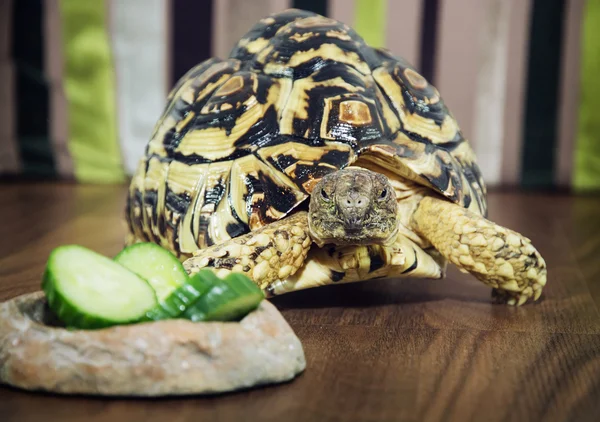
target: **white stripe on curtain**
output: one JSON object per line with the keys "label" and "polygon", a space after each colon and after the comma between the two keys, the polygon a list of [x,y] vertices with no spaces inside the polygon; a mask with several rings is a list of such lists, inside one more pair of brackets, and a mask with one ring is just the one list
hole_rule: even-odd
{"label": "white stripe on curtain", "polygon": [[11,36],[12,28],[11,21],[13,0],[0,1],[0,173],[11,174],[20,173],[21,165],[17,144],[15,122],[16,117],[14,112],[16,103],[15,80],[14,68],[11,55]]}
{"label": "white stripe on curtain", "polygon": [[111,23],[110,28],[116,75],[119,138],[121,145],[126,174],[133,174],[148,142],[153,128],[165,105],[166,96],[168,91],[165,61],[167,61],[167,44],[168,40],[166,16],[168,3],[162,0],[110,0]]}
{"label": "white stripe on curtain", "polygon": [[497,185],[501,182],[502,144],[504,137],[504,106],[506,97],[508,49],[508,40],[510,24],[510,15],[511,1],[501,0],[482,0],[485,7],[484,21],[480,37],[474,119],[474,128],[472,136],[475,141],[474,147],[483,176],[489,185]]}

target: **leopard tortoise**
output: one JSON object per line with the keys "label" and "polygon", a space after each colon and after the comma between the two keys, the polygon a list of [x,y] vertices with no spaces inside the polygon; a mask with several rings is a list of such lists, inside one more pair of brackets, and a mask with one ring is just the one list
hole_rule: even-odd
{"label": "leopard tortoise", "polygon": [[383,277],[443,277],[448,260],[493,288],[497,298],[519,306],[531,298],[537,301],[546,282],[545,262],[527,238],[486,219],[486,188],[472,150],[438,93],[409,63],[383,49],[371,48],[347,25],[310,12],[292,9],[263,18],[237,43],[227,60],[212,58],[194,67],[176,83],[131,183],[127,202],[128,242],[151,241],[168,248],[181,258],[190,273],[208,266],[220,275],[232,271],[246,273],[268,296],[334,283],[344,283]]}

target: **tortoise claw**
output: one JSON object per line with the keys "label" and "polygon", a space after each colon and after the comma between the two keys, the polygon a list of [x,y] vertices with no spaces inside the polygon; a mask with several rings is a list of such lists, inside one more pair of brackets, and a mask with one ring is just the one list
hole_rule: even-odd
{"label": "tortoise claw", "polygon": [[520,306],[532,299],[532,301],[537,301],[541,295],[542,289],[540,288],[535,290],[529,286],[522,291],[518,292],[499,289],[496,288],[492,290],[492,296],[495,300],[495,303],[503,304],[507,304],[513,306]]}

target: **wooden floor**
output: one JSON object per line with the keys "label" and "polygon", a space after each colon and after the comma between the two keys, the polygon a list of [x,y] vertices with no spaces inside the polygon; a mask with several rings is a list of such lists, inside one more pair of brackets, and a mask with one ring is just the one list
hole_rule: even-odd
{"label": "wooden floor", "polygon": [[[600,421],[600,198],[498,193],[490,195],[490,218],[530,237],[548,262],[549,282],[540,302],[517,308],[490,304],[490,290],[467,275],[451,270],[446,280],[378,280],[351,285],[326,287],[273,299],[304,344],[308,368],[299,378],[288,384],[219,396],[152,400],[111,400],[65,397],[28,393],[0,386],[0,421],[171,421],[331,421],[335,420],[384,421]],[[112,256],[121,249],[125,230],[122,220],[125,188],[44,184],[0,185],[0,300],[39,289],[41,273],[50,250],[64,243],[78,243]]]}

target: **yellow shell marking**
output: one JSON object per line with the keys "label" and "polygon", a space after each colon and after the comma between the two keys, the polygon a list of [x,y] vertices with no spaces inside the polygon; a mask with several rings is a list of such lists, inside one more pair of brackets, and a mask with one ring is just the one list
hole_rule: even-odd
{"label": "yellow shell marking", "polygon": [[342,87],[350,92],[361,92],[365,90],[361,87],[352,85],[346,82],[340,77],[335,78],[318,82],[315,82],[313,78],[309,77],[294,81],[288,100],[282,111],[280,123],[280,128],[281,134],[294,134],[293,124],[294,118],[305,119],[309,118],[307,111],[309,98],[307,92],[311,89],[318,86],[331,86]]}
{"label": "yellow shell marking", "polygon": [[299,28],[308,28],[316,26],[326,26],[328,25],[333,26],[337,26],[338,22],[332,19],[327,18],[320,16],[313,16],[307,18],[301,19],[295,22],[294,25]]}
{"label": "yellow shell marking", "polygon": [[[136,190],[137,191],[143,192],[143,187],[144,183],[146,162],[145,157],[139,160],[137,169],[134,175],[133,175],[129,189],[129,197],[134,198]],[[141,234],[139,225],[143,223],[142,209],[138,206],[133,206],[134,202],[130,199],[132,206],[130,210],[130,221],[139,223],[132,224],[135,236],[139,239],[143,239],[144,237],[142,233]]]}
{"label": "yellow shell marking", "polygon": [[[207,246],[205,240],[205,232],[206,226],[200,227],[200,218],[209,219],[209,230],[210,232],[211,220],[216,217],[225,221],[225,216],[215,212],[216,208],[214,203],[205,204],[204,199],[204,193],[205,191],[214,189],[218,185],[227,186],[232,162],[230,161],[223,161],[225,162],[210,163],[203,186],[203,192],[198,198],[194,208],[191,227],[193,236],[199,248],[203,248]],[[220,240],[228,238],[225,233],[224,237],[217,235],[211,238],[218,243]],[[220,201],[225,203],[228,201]]]}
{"label": "yellow shell marking", "polygon": [[[398,117],[391,108],[378,86],[375,86],[374,90],[380,107],[382,111],[382,117],[384,120],[391,133],[397,132],[400,128],[400,121]],[[370,77],[369,79],[375,84],[374,80]]]}
{"label": "yellow shell marking", "polygon": [[[268,97],[265,104],[261,104],[257,102],[256,97],[253,96],[244,102],[247,108],[246,112],[241,115],[237,120],[229,135],[225,128],[209,128],[194,130],[187,133],[182,140],[176,150],[184,155],[188,155],[197,154],[211,160],[215,160],[227,157],[235,151],[235,142],[246,133],[248,129],[258,122],[263,116],[267,108],[278,99],[279,85],[275,83],[270,87]],[[203,113],[211,111],[203,109]]]}
{"label": "yellow shell marking", "polygon": [[386,69],[380,68],[373,71],[373,76],[382,89],[387,93],[400,117],[406,130],[417,133],[428,138],[435,143],[443,143],[452,140],[456,135],[459,129],[457,123],[450,115],[446,116],[441,126],[438,126],[433,119],[426,118],[417,114],[407,113],[406,106],[402,94],[400,85],[396,83]]}
{"label": "yellow shell marking", "polygon": [[314,36],[314,33],[312,32],[308,32],[303,34],[299,33],[296,33],[289,37],[291,39],[297,42],[302,42],[309,39]]}
{"label": "yellow shell marking", "polygon": [[249,53],[254,54],[264,49],[268,44],[269,40],[262,37],[252,41],[248,39],[244,39],[239,42],[238,46],[247,48],[246,49]]}
{"label": "yellow shell marking", "polygon": [[[178,90],[170,94],[170,97],[179,98],[190,105],[195,101],[200,100],[213,91],[214,88],[222,83],[230,77],[230,73],[225,73],[216,81],[212,83],[206,84],[194,99],[194,94],[196,89],[206,83],[207,80],[218,73],[229,69],[234,73],[239,67],[239,63],[235,62],[232,67],[232,61],[216,63],[196,78],[186,80]],[[166,156],[166,152],[163,145],[164,138],[169,131],[174,128],[179,131],[184,127],[185,123],[182,121],[178,121],[169,114],[176,101],[172,100],[169,105],[169,109],[165,111],[164,116],[157,124],[154,129],[153,134],[148,146],[148,154],[154,154]],[[194,117],[190,115],[189,119]]]}
{"label": "yellow shell marking", "polygon": [[350,124],[360,126],[368,124],[372,122],[371,114],[368,106],[364,102],[355,100],[348,100],[340,102],[339,107],[339,120]]}
{"label": "yellow shell marking", "polygon": [[178,122],[175,128],[177,132],[181,132],[184,127],[195,117],[195,112],[191,111],[190,110],[182,120]]}
{"label": "yellow shell marking", "polygon": [[169,171],[167,179],[167,185],[172,192],[178,195],[186,194],[191,197],[197,185],[199,177],[200,179],[207,170],[207,164],[190,165],[182,163],[178,161],[171,161],[169,168]]}
{"label": "yellow shell marking", "polygon": [[270,25],[274,23],[275,23],[275,19],[272,17],[267,17],[262,19],[261,18],[260,22],[265,25]]}
{"label": "yellow shell marking", "polygon": [[404,72],[405,77],[406,77],[412,86],[418,89],[422,89],[426,88],[428,84],[425,78],[424,77],[413,70],[409,68],[406,68]]}
{"label": "yellow shell marking", "polygon": [[253,155],[248,155],[248,156],[237,159],[233,162],[231,174],[231,188],[230,193],[233,201],[232,205],[242,221],[247,224],[249,223],[248,217],[249,211],[246,207],[246,203],[243,199],[248,193],[248,188],[246,183],[248,175],[252,175],[254,178],[258,178],[258,171],[262,170],[263,173],[270,174],[272,170],[268,168]]}
{"label": "yellow shell marking", "polygon": [[[342,99],[342,95],[337,96],[325,99],[325,104],[323,112],[323,116],[320,129],[320,136],[325,139],[336,140],[338,135],[330,133],[336,128],[332,126],[330,131],[327,130],[331,117],[330,118],[331,111],[336,100]],[[353,119],[357,121],[362,121],[361,125],[373,123],[373,118],[378,120],[378,116],[371,116],[370,110],[368,108],[367,102],[374,104],[374,102],[368,98],[364,98],[363,101],[353,100],[348,100],[341,102],[343,103],[347,102],[351,108],[355,108],[357,109],[363,106],[367,108],[366,112],[371,119],[370,121],[366,122],[366,114],[362,113],[362,119],[359,115],[350,118],[351,110],[342,110],[342,105],[339,106],[339,119],[343,122],[342,111],[346,113],[344,118]]]}
{"label": "yellow shell marking", "polygon": [[[260,149],[257,154],[266,162],[269,157],[277,161],[278,157],[282,155],[290,156],[299,161],[296,162],[283,169],[283,173],[292,179],[297,179],[296,169],[299,164],[312,165],[317,162],[327,153],[331,151],[345,151],[349,153],[349,162],[352,163],[355,159],[354,153],[350,145],[342,143],[334,143],[320,147],[315,147],[299,143],[290,142]],[[314,185],[318,182],[311,177],[302,186],[306,192],[311,192]],[[337,168],[327,163],[319,163],[320,166],[328,167],[333,170],[337,170]],[[272,174],[276,174],[283,179],[280,172],[274,169]]]}
{"label": "yellow shell marking", "polygon": [[346,32],[337,30],[330,30],[326,32],[327,37],[333,38],[337,38],[341,40],[348,41],[352,39]]}
{"label": "yellow shell marking", "polygon": [[177,121],[172,116],[168,115],[161,120],[156,128],[154,133],[149,143],[148,148],[148,155],[157,154],[162,156],[166,156],[166,150],[165,152],[163,141],[166,134],[173,128],[177,125]]}
{"label": "yellow shell marking", "polygon": [[244,84],[244,79],[239,75],[237,75],[232,77],[220,87],[218,89],[214,94],[216,96],[227,96],[239,91],[243,88]]}
{"label": "yellow shell marking", "polygon": [[[284,69],[301,65],[316,57],[326,57],[332,60],[352,66],[364,75],[367,75],[371,73],[369,66],[363,61],[357,53],[353,52],[347,52],[343,50],[337,45],[329,43],[325,43],[320,45],[318,49],[312,49],[305,51],[298,51],[292,55],[288,63],[284,64],[270,62],[265,65],[264,70],[265,74],[274,74],[281,73]],[[265,49],[261,54],[261,58],[265,58],[268,53],[264,53],[270,49]]]}
{"label": "yellow shell marking", "polygon": [[[164,181],[168,174],[168,163],[162,162],[157,157],[151,157],[148,163],[148,169],[144,181],[144,191],[157,191],[157,204],[154,208],[149,205],[142,205],[146,208],[144,214],[144,225],[149,232],[162,239],[161,233],[159,231],[159,220],[164,214],[165,188],[166,190]],[[152,218],[155,213],[157,215],[156,224],[154,222],[154,218]]]}
{"label": "yellow shell marking", "polygon": [[[197,241],[192,229],[193,219],[196,208],[199,198],[203,197],[205,189],[205,179],[209,168],[209,164],[191,165],[185,172],[189,172],[186,177],[190,183],[195,182],[190,195],[191,197],[189,206],[184,217],[180,220],[179,231],[179,247],[182,253],[190,254],[198,249]],[[185,183],[180,181],[181,185]]]}

